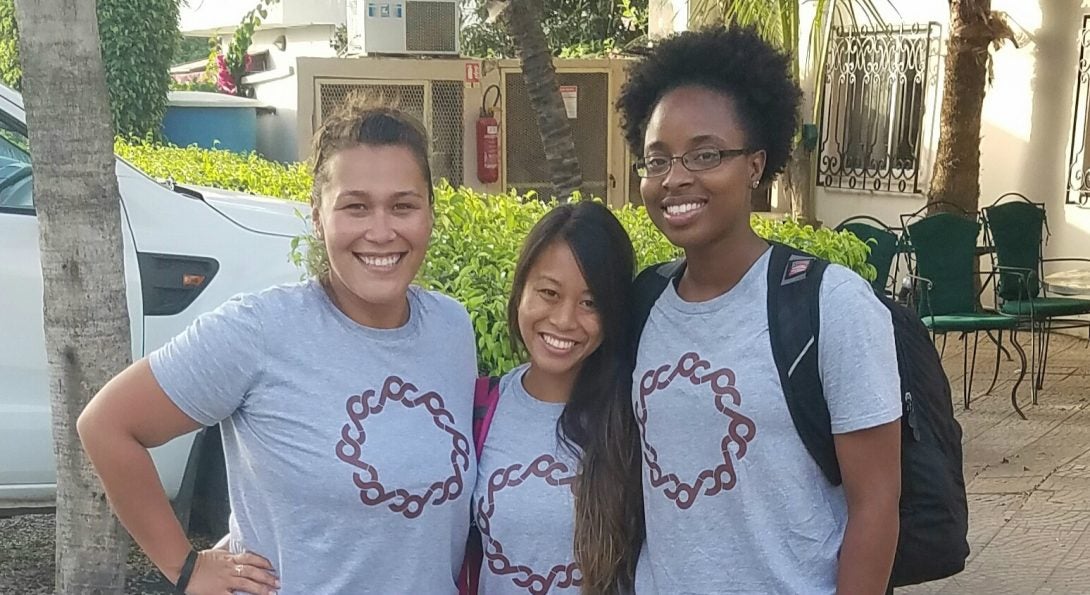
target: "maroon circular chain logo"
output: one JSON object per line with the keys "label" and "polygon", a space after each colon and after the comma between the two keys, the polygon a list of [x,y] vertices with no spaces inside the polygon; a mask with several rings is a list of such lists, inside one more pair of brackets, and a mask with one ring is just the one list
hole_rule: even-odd
{"label": "maroon circular chain logo", "polygon": [[[684,511],[693,505],[698,495],[713,496],[734,487],[738,481],[733,459],[744,459],[749,444],[756,436],[756,425],[752,419],[733,409],[741,405],[741,396],[735,385],[735,373],[727,367],[712,371],[710,363],[694,352],[684,354],[675,366],[666,365],[647,371],[641,379],[638,398],[634,404],[634,410],[641,437],[643,455],[647,468],[650,485],[656,489],[662,489],[664,495]],[[671,385],[678,378],[685,378],[694,386],[706,385],[713,395],[716,409],[729,420],[721,444],[722,458],[714,467],[702,469],[692,483],[686,483],[676,474],[662,468],[658,461],[658,452],[647,436],[648,398]],[[733,458],[730,448],[734,444]]]}
{"label": "maroon circular chain logo", "polygon": [[513,562],[505,551],[502,543],[491,535],[491,521],[495,511],[495,495],[504,489],[517,487],[531,477],[537,477],[554,487],[565,487],[574,492],[575,476],[566,465],[546,453],[534,459],[529,465],[516,464],[497,470],[489,477],[486,495],[477,502],[477,526],[484,539],[484,555],[490,571],[497,576],[511,575],[512,583],[534,595],[544,595],[554,586],[560,588],[579,587],[582,583],[582,576],[575,562],[554,565],[545,572],[539,572],[529,566]]}
{"label": "maroon circular chain logo", "polygon": [[[390,510],[411,519],[420,516],[427,504],[440,505],[458,498],[464,490],[463,474],[468,472],[470,464],[470,443],[463,433],[454,427],[454,417],[446,408],[443,398],[434,391],[419,394],[417,387],[392,375],[385,380],[379,393],[373,390],[349,397],[346,403],[346,411],[350,421],[342,427],[341,438],[335,449],[339,459],[359,469],[352,477],[360,492],[360,499],[364,504],[375,506],[387,504]],[[379,470],[363,459],[363,448],[366,441],[365,421],[372,416],[379,415],[390,402],[412,409],[424,407],[435,426],[451,437],[451,474],[443,480],[432,483],[426,490],[417,493],[381,483]]]}

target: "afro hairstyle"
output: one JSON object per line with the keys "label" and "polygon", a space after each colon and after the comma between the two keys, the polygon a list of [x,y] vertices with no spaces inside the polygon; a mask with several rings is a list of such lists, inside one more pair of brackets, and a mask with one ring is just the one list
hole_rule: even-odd
{"label": "afro hairstyle", "polygon": [[785,169],[790,156],[794,137],[799,124],[799,109],[802,93],[792,76],[789,57],[763,40],[753,28],[739,26],[719,27],[677,34],[658,43],[645,58],[631,67],[616,106],[621,115],[626,141],[634,154],[642,155],[647,122],[659,100],[670,91],[683,86],[699,86],[723,93],[732,98],[745,131],[749,147],[766,151],[766,165],[761,181],[768,182]]}

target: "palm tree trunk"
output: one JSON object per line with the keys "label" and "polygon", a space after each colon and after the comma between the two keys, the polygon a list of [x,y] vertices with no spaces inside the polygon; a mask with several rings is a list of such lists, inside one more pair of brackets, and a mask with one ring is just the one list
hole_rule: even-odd
{"label": "palm tree trunk", "polygon": [[790,206],[790,216],[801,223],[817,226],[816,204],[815,197],[816,193],[812,169],[813,165],[812,152],[805,149],[800,143],[792,151],[791,159],[781,179],[780,190],[784,192]]}
{"label": "palm tree trunk", "polygon": [[76,434],[76,419],[91,396],[130,361],[131,345],[124,279],[120,200],[113,153],[113,123],[101,54],[95,0],[16,0],[16,14],[21,34],[20,51],[24,67],[23,84],[33,171],[33,189],[39,226],[41,262],[43,271],[45,337],[50,377],[54,451],[57,469],[56,527],[56,593],[122,593],[128,537],[112,514],[102,488]]}
{"label": "palm tree trunk", "polygon": [[583,186],[582,174],[563,101],[559,89],[551,52],[541,26],[540,5],[533,0],[509,0],[506,12],[506,29],[516,45],[530,102],[535,112],[551,179],[557,198],[564,201]]}
{"label": "palm tree trunk", "polygon": [[951,28],[945,61],[945,79],[941,104],[939,139],[934,172],[928,196],[929,203],[940,201],[952,203],[969,212],[976,212],[979,201],[981,115],[987,80],[988,46],[995,38],[988,26],[992,0],[950,0]]}

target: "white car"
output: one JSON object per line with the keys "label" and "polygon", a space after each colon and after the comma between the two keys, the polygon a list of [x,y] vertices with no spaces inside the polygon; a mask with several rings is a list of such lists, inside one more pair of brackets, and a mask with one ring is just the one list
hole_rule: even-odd
{"label": "white car", "polygon": [[[122,205],[125,274],[134,360],[146,355],[186,328],[197,315],[213,309],[234,295],[301,279],[301,270],[289,261],[291,239],[307,230],[302,204],[207,189],[190,189],[159,183],[119,158],[116,165]],[[51,508],[55,498],[55,470],[51,431],[50,399],[43,326],[43,283],[39,256],[38,227],[32,193],[30,160],[27,151],[25,116],[20,94],[0,85],[0,515]],[[166,491],[183,515],[188,512],[200,465],[217,465],[218,433],[190,433],[152,451]],[[210,474],[222,484],[222,460]]]}

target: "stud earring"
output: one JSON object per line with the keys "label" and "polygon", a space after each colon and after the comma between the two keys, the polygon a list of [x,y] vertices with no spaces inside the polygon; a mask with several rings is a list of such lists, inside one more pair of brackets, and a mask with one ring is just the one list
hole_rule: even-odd
{"label": "stud earring", "polygon": [[759,180],[755,180],[751,182],[751,187],[754,189],[758,188],[759,184]]}

